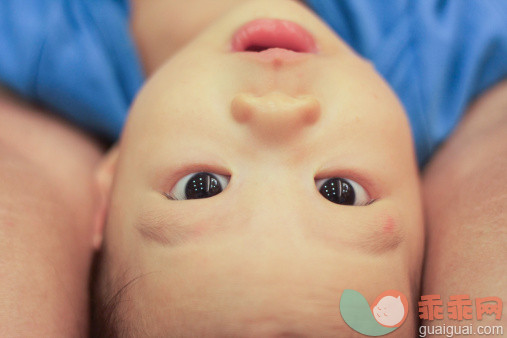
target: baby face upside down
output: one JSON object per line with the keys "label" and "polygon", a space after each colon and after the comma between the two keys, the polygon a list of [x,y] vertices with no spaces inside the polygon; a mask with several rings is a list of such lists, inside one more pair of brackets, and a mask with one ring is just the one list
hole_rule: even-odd
{"label": "baby face upside down", "polygon": [[[406,295],[411,307],[418,290],[423,240],[419,180],[408,122],[400,103],[372,66],[349,48],[307,9],[293,2],[281,2],[270,8],[269,19],[257,17],[259,1],[241,6],[219,20],[168,61],[151,77],[134,103],[116,155],[111,155],[115,168],[102,251],[95,288],[99,312],[95,325],[103,323],[118,335],[179,336],[350,336],[354,334],[340,316],[339,298],[345,288],[361,292],[370,304],[384,290],[395,289]],[[416,328],[413,311],[397,333],[406,337]]]}

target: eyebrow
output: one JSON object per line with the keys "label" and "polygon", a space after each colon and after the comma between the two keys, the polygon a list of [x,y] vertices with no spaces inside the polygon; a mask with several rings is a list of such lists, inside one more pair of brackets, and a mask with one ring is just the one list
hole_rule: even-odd
{"label": "eyebrow", "polygon": [[[395,222],[391,216],[386,216],[381,221],[375,223],[376,230],[366,233],[362,233],[358,243],[360,250],[373,254],[379,254],[394,250],[405,240],[405,237],[401,226]],[[381,229],[378,225],[382,225]]]}
{"label": "eyebrow", "polygon": [[142,236],[149,241],[153,241],[165,246],[175,246],[183,244],[189,241],[190,237],[189,231],[182,225],[182,217],[173,218],[169,220],[166,215],[160,215],[152,213],[144,212],[140,216],[135,225],[135,227]]}
{"label": "eyebrow", "polygon": [[[151,212],[142,212],[135,226],[142,237],[148,240],[164,246],[178,246],[189,242],[194,236],[189,228],[182,225],[185,224],[183,216],[173,217],[169,220],[167,215],[161,215]],[[374,224],[377,230],[359,233],[355,239],[353,245],[361,251],[371,254],[382,254],[394,250],[404,241],[405,237],[399,224],[394,223],[389,215],[386,219],[391,220],[392,224],[386,232],[386,226],[379,228],[379,221]]]}
{"label": "eyebrow", "polygon": [[375,231],[359,241],[359,246],[362,250],[367,252],[371,254],[379,254],[394,250],[404,241],[404,236],[398,231],[388,234],[383,233]]}

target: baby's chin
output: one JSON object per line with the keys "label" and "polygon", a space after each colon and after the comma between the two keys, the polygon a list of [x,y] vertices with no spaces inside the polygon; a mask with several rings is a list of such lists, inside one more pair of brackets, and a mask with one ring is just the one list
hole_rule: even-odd
{"label": "baby's chin", "polygon": [[[148,275],[139,280],[128,294],[133,299],[131,311],[146,325],[145,331],[155,336],[163,336],[170,332],[175,336],[242,336],[246,337],[309,336],[329,337],[354,335],[352,331],[340,316],[340,298],[345,289],[353,289],[363,294],[370,305],[380,293],[389,289],[400,290],[411,300],[411,288],[407,277],[409,273],[401,268],[397,258],[381,259],[327,250],[318,247],[280,248],[260,248],[253,252],[230,242],[226,245],[212,246],[201,245],[174,250],[165,268],[152,266],[149,270],[161,272]],[[410,329],[414,327],[414,317],[407,319],[403,326]]]}

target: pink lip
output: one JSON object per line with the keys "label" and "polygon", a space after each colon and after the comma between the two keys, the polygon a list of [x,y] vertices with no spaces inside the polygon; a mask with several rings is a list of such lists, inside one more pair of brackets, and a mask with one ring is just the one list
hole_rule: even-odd
{"label": "pink lip", "polygon": [[231,41],[232,51],[237,52],[265,52],[271,49],[284,50],[290,51],[293,53],[317,53],[317,47],[313,36],[306,30],[297,24],[289,21],[274,19],[257,19],[246,24],[237,30],[233,36]]}

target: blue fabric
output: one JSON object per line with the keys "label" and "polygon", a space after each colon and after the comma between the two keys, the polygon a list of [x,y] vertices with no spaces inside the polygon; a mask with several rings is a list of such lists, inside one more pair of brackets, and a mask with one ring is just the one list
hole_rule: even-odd
{"label": "blue fabric", "polygon": [[378,0],[306,0],[309,6],[320,16],[350,45],[360,54],[373,62],[381,75],[385,78],[401,99],[409,117],[415,141],[419,164],[423,165],[437,148],[449,135],[458,123],[471,101],[486,89],[507,76],[507,1],[503,0]]}
{"label": "blue fabric", "polygon": [[122,128],[131,101],[143,82],[143,75],[133,42],[129,35],[128,16],[128,3],[120,0],[0,0],[0,81],[26,98],[36,101],[92,132],[112,140],[117,138]]}
{"label": "blue fabric", "polygon": [[[416,146],[419,163],[424,164],[438,146],[455,128],[471,100],[487,88],[507,76],[507,1],[503,0],[306,0],[309,5],[349,44],[360,54],[372,61],[400,98],[409,116]],[[132,99],[143,82],[142,70],[129,32],[127,0],[0,0],[0,81],[28,98],[39,102],[86,129],[113,140],[119,135]]]}

